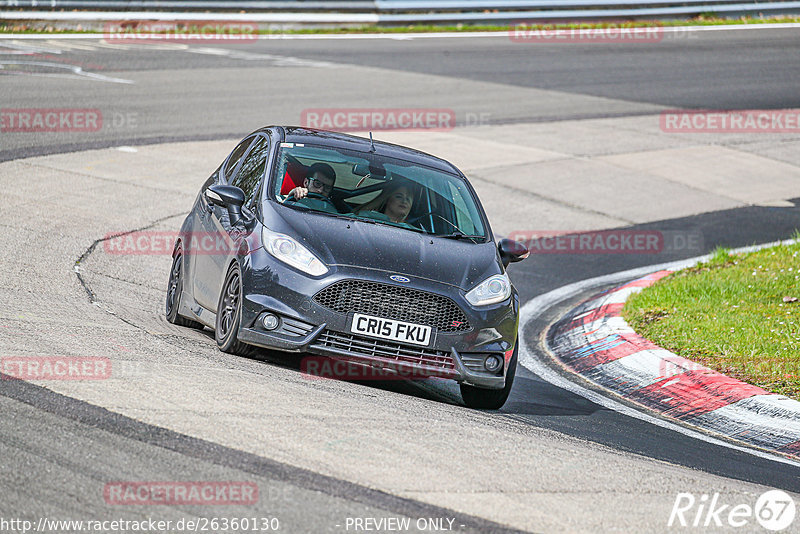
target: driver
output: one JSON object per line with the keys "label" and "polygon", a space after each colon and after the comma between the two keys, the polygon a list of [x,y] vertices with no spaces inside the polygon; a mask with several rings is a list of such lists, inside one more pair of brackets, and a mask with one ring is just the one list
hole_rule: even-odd
{"label": "driver", "polygon": [[297,202],[302,205],[316,210],[335,213],[339,211],[330,198],[331,191],[332,192],[336,177],[334,169],[329,165],[325,163],[318,162],[309,167],[303,186],[299,186],[294,188],[287,194],[286,201]]}
{"label": "driver", "polygon": [[288,200],[291,196],[296,201],[306,198],[309,193],[314,193],[328,198],[333,188],[336,177],[334,169],[329,164],[317,162],[309,167],[303,186],[294,187],[287,195]]}

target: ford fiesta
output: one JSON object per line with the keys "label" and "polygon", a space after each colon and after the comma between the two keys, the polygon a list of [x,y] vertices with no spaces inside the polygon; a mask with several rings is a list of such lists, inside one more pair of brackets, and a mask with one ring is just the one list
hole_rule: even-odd
{"label": "ford fiesta", "polygon": [[197,328],[212,327],[220,350],[245,355],[256,347],[320,355],[382,369],[403,376],[437,376],[458,381],[466,406],[496,410],[505,403],[513,383],[517,363],[519,300],[505,270],[509,263],[526,258],[529,251],[510,239],[495,243],[487,218],[469,182],[457,168],[441,159],[408,148],[332,132],[278,126],[262,128],[245,138],[203,185],[176,241],[166,297],[166,317],[173,324]]}

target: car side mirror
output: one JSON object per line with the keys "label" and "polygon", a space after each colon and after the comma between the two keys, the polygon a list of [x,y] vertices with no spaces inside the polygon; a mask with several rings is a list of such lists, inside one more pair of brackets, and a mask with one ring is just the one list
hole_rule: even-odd
{"label": "car side mirror", "polygon": [[529,257],[529,251],[526,246],[519,242],[507,238],[499,241],[498,244],[498,248],[503,265],[506,267],[513,262],[518,262]]}
{"label": "car side mirror", "polygon": [[242,209],[245,199],[244,192],[238,187],[227,185],[215,184],[207,188],[204,193],[205,197],[210,203],[227,208],[229,215],[231,227],[242,219]]}

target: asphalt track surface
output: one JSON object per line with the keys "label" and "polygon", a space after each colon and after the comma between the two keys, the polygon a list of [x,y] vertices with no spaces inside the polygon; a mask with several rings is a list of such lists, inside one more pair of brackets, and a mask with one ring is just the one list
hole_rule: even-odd
{"label": "asphalt track surface", "polygon": [[[454,109],[460,123],[483,117],[489,126],[653,114],[665,108],[752,109],[800,107],[800,32],[791,29],[765,32],[708,32],[653,44],[573,45],[512,44],[507,38],[340,41],[263,41],[251,44],[177,47],[145,45],[126,49],[102,46],[91,41],[1,41],[0,50],[23,53],[0,55],[3,108],[100,108],[108,122],[95,134],[2,134],[0,160],[86,149],[170,141],[236,138],[266,123],[299,123],[300,111],[307,108],[425,107]],[[575,523],[550,523],[545,518],[509,521],[483,512],[477,505],[474,514],[410,497],[399,486],[395,492],[351,481],[145,423],[35,385],[3,381],[0,444],[3,459],[2,516],[105,518],[110,510],[92,495],[101,480],[241,480],[243,472],[260,485],[264,497],[256,515],[279,514],[290,531],[340,531],[345,517],[454,517],[462,531],[503,531],[510,524],[526,530],[602,530],[620,526],[583,518]],[[720,478],[704,479],[706,474],[800,493],[800,469],[697,440],[602,408],[520,369],[511,397],[502,411],[482,414],[461,408],[452,391],[400,383],[352,386],[419,417],[457,417],[460,424],[475,424],[475,429],[514,427],[519,434],[546,432],[585,444],[588,459],[602,451],[653,459],[666,470],[686,467],[713,492]],[[657,262],[693,256],[721,245],[732,247],[787,238],[800,224],[799,198],[781,206],[745,206],[627,225],[627,228],[701,232],[703,249],[662,255]],[[510,270],[523,301],[576,281],[654,263],[647,255],[537,255]],[[539,351],[541,333],[569,301],[528,326],[523,335]],[[164,519],[206,513],[189,507],[158,509]],[[84,73],[64,72],[54,64],[77,66],[108,78],[88,80]],[[254,373],[270,373],[255,361],[224,363]],[[270,362],[278,369],[298,370],[293,360],[274,356]],[[447,88],[439,93],[424,84],[431,75]],[[591,474],[575,473],[574,485],[591,484]],[[513,456],[497,459],[499,471],[515,464]],[[667,518],[659,517],[647,529],[663,530]],[[596,501],[601,508],[607,495],[600,484]],[[224,511],[231,516],[253,514],[250,509]],[[669,505],[679,487],[660,497]],[[552,500],[553,512],[569,500]],[[162,215],[167,216],[188,208],[188,203]],[[537,477],[547,481],[546,463]],[[386,461],[403,463],[408,458],[392,457]],[[32,256],[30,261],[47,261],[46,257]],[[263,70],[264,63],[282,68]],[[45,287],[36,298],[47,298]],[[119,81],[136,78],[134,85]]]}
{"label": "asphalt track surface", "polygon": [[[387,39],[326,41],[306,40],[264,40],[256,44],[220,42],[187,45],[180,44],[86,46],[85,41],[4,40],[3,74],[28,73],[37,76],[16,81],[4,94],[4,107],[40,106],[66,94],[75,107],[84,106],[104,110],[107,122],[101,132],[78,139],[68,135],[18,135],[2,141],[0,160],[54,151],[166,140],[234,138],[263,125],[263,116],[278,124],[299,124],[301,110],[312,107],[436,107],[456,109],[459,124],[488,120],[491,124],[518,123],[645,114],[664,108],[709,109],[759,109],[800,107],[797,28],[772,30],[665,33],[660,42],[627,44],[601,43],[559,45],[511,42],[508,37],[398,40]],[[393,70],[487,83],[485,90],[464,95],[429,92],[396,86]],[[150,84],[146,87],[112,83],[74,83],[86,77],[70,71],[76,67],[95,74],[125,79],[124,72],[147,71]],[[309,67],[327,63],[335,68],[266,80],[255,73],[266,66]],[[574,95],[598,97],[583,104],[573,99],[537,100],[513,88],[561,91]],[[336,64],[386,69],[364,72],[334,85],[341,73]],[[36,77],[63,76],[58,95]],[[496,85],[512,91],[499,93]]]}

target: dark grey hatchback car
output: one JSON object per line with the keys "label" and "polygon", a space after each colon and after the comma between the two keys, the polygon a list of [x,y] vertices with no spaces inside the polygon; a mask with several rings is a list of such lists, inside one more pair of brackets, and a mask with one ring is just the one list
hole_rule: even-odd
{"label": "dark grey hatchback car", "polygon": [[166,301],[166,319],[175,324],[196,328],[211,327],[221,351],[247,355],[256,347],[318,355],[361,368],[377,368],[394,376],[415,378],[433,376],[458,381],[466,406],[496,410],[505,403],[513,383],[517,363],[519,298],[505,271],[509,263],[526,258],[529,251],[514,241],[502,240],[496,245],[485,214],[470,183],[456,167],[441,159],[404,147],[338,133],[292,127],[265,127],[246,137],[202,186],[192,210],[183,223],[173,254]]}

